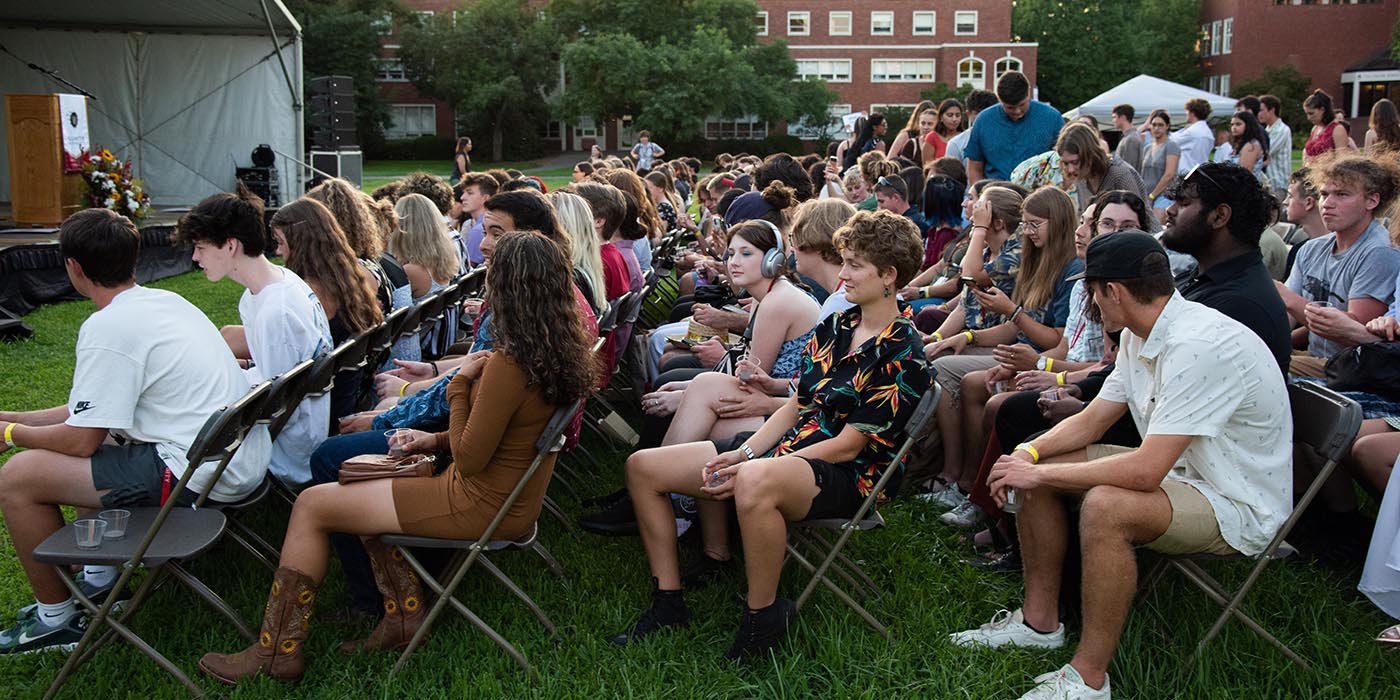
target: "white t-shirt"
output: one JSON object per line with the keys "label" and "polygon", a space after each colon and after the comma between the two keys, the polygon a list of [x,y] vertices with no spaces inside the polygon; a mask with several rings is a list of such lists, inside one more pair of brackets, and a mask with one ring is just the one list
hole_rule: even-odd
{"label": "white t-shirt", "polygon": [[1292,506],[1292,424],[1286,385],[1272,353],[1255,332],[1217,311],[1174,293],[1145,341],[1124,329],[1117,364],[1100,391],[1099,399],[1126,404],[1141,435],[1188,435],[1194,437],[1166,478],[1187,482],[1199,490],[1211,504],[1224,541],[1240,552],[1251,556],[1262,551],[1287,517]]}
{"label": "white t-shirt", "polygon": [[1205,120],[1199,120],[1172,134],[1168,137],[1178,144],[1181,150],[1178,165],[1178,174],[1186,174],[1197,165],[1206,162],[1215,144],[1214,134]]}
{"label": "white t-shirt", "polygon": [[[76,362],[66,424],[78,427],[103,428],[131,441],[154,444],[161,459],[178,478],[186,471],[188,449],[212,412],[245,396],[250,386],[218,331],[201,311],[175,293],[136,286],[117,295],[108,306],[92,314],[81,326],[76,347]],[[271,449],[266,428],[260,425],[251,430],[210,495],[220,502],[236,501],[248,495],[265,477]],[[197,492],[207,486],[218,463],[210,462],[199,467],[187,487]]]}
{"label": "white t-shirt", "polygon": [[822,304],[819,311],[819,323],[828,317],[833,314],[839,314],[855,305],[847,299],[844,288],[844,283],[840,283],[835,291],[830,293],[826,299]]}
{"label": "white t-shirt", "polygon": [[[282,281],[266,286],[256,295],[246,289],[239,303],[239,311],[254,366],[246,370],[249,383],[255,385],[288,371],[301,362],[318,357],[334,347],[325,313],[315,294],[303,280],[292,271],[278,267],[283,276]],[[302,486],[311,482],[309,461],[311,453],[327,437],[330,412],[330,394],[304,399],[273,443],[270,468],[273,474],[288,484]]]}

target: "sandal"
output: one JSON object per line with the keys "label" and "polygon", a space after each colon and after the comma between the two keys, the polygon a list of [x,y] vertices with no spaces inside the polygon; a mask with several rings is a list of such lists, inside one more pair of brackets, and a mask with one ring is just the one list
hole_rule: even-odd
{"label": "sandal", "polygon": [[1376,642],[1388,645],[1400,645],[1400,624],[1397,624],[1383,630],[1375,639]]}

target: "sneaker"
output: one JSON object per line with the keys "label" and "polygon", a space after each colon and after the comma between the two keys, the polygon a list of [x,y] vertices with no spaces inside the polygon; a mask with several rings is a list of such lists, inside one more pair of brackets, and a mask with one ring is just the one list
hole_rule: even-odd
{"label": "sneaker", "polygon": [[579,518],[578,523],[581,529],[597,534],[621,536],[638,534],[638,527],[632,501],[629,495],[617,500],[600,511],[583,515]]}
{"label": "sneaker", "polygon": [[952,525],[960,529],[969,530],[976,529],[991,519],[980,507],[969,500],[965,500],[952,510],[938,517],[942,522]]}
{"label": "sneaker", "polygon": [[56,650],[71,652],[77,645],[87,630],[88,617],[86,614],[79,613],[72,616],[63,624],[51,627],[36,619],[22,620],[0,634],[0,655],[14,655]]}
{"label": "sneaker", "polygon": [[1106,673],[1103,688],[1095,690],[1087,685],[1077,670],[1071,664],[1066,664],[1058,670],[1037,676],[1034,680],[1039,684],[1022,696],[1019,700],[1110,700],[1110,683]]}
{"label": "sneaker", "polygon": [[[73,579],[79,588],[79,590],[97,606],[101,606],[113,589],[115,580],[105,588],[99,588],[88,583],[84,577],[83,572],[78,572]],[[119,615],[125,608],[125,604],[133,597],[130,588],[124,588],[120,593],[109,614],[113,616]],[[38,603],[33,603],[20,608],[16,615],[17,622],[37,619],[38,611]]]}
{"label": "sneaker", "polygon": [[931,504],[944,511],[952,510],[967,500],[967,495],[959,488],[954,486],[937,492],[926,494],[920,494],[915,498],[922,502]]}
{"label": "sneaker", "polygon": [[682,588],[688,590],[698,590],[703,588],[713,581],[734,570],[736,566],[734,559],[718,560],[710,557],[702,552],[698,558],[680,571],[680,576]]}
{"label": "sneaker", "polygon": [[1054,649],[1062,647],[1065,642],[1063,624],[1059,624],[1054,632],[1047,634],[1036,631],[1024,623],[1022,610],[1018,608],[1015,612],[1003,610],[998,612],[991,621],[976,629],[950,634],[950,641],[955,645],[964,647],[983,646],[995,648],[1007,646]]}
{"label": "sneaker", "polygon": [[796,607],[792,600],[777,598],[773,604],[761,610],[745,610],[734,642],[725,654],[725,658],[734,661],[747,659],[767,654],[783,639],[796,613]]}
{"label": "sneaker", "polygon": [[988,555],[969,557],[961,562],[979,571],[990,573],[1018,573],[1022,571],[1022,561],[1018,550],[1013,549]]}
{"label": "sneaker", "polygon": [[619,646],[626,646],[667,628],[687,628],[690,614],[680,591],[668,591],[654,590],[652,604],[628,630],[609,638],[610,642]]}

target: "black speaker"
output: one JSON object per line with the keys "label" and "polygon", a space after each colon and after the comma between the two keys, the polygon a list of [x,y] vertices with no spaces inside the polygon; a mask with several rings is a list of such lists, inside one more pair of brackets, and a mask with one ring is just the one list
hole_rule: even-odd
{"label": "black speaker", "polygon": [[310,95],[308,115],[309,138],[312,149],[337,149],[356,146],[358,141],[355,131],[354,113],[355,109],[353,80],[345,76],[322,76],[311,79],[309,89]]}

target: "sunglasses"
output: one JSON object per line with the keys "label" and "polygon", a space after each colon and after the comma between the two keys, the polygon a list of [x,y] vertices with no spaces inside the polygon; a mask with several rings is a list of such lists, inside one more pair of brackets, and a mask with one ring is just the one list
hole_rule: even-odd
{"label": "sunglasses", "polygon": [[1201,163],[1191,169],[1182,180],[1183,185],[1190,184],[1194,177],[1198,175],[1203,178],[1213,186],[1220,192],[1226,192],[1225,188],[1213,178],[1203,169],[1207,163]]}

